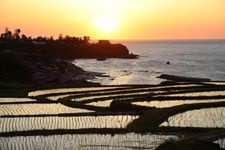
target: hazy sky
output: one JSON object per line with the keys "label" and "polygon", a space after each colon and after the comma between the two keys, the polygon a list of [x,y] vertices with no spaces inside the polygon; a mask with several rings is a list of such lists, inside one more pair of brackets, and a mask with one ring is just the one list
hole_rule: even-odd
{"label": "hazy sky", "polygon": [[13,30],[20,27],[23,33],[34,36],[42,35],[58,37],[59,34],[67,35],[82,36],[87,35],[94,39],[101,39],[105,38],[114,39],[199,39],[212,38],[217,39],[221,38],[225,39],[225,0],[0,0],[0,31],[3,32],[6,26]]}

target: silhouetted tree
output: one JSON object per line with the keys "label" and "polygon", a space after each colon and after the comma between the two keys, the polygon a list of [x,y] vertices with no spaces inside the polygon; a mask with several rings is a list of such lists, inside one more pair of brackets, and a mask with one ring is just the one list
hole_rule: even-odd
{"label": "silhouetted tree", "polygon": [[1,34],[1,38],[5,40],[8,40],[13,38],[12,33],[7,26],[5,29],[5,33]]}
{"label": "silhouetted tree", "polygon": [[19,35],[21,31],[20,29],[16,29],[14,35],[13,33],[13,38],[16,39],[20,39],[20,36]]}
{"label": "silhouetted tree", "polygon": [[59,34],[58,40],[61,41],[63,40],[63,35],[61,34]]}
{"label": "silhouetted tree", "polygon": [[90,39],[90,37],[89,36],[85,36],[84,35],[83,40],[85,43],[89,43]]}
{"label": "silhouetted tree", "polygon": [[21,39],[23,40],[27,40],[27,39],[26,35],[22,34]]}

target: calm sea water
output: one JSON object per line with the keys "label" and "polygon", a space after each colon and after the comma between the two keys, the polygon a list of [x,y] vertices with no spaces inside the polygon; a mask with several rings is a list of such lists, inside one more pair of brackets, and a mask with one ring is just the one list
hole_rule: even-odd
{"label": "calm sea water", "polygon": [[[75,60],[75,64],[81,67],[85,70],[105,73],[105,74],[110,76],[109,77],[99,78],[91,81],[98,82],[109,85],[124,84],[158,84],[163,80],[156,78],[158,76],[162,74],[168,74],[185,76],[192,77],[209,78],[216,81],[219,80],[225,81],[225,40],[198,40],[192,41],[187,41],[123,41],[122,43],[126,45],[131,52],[140,55],[139,59],[108,59],[104,61],[98,61],[95,59],[81,59]],[[171,64],[167,65],[168,60]]]}

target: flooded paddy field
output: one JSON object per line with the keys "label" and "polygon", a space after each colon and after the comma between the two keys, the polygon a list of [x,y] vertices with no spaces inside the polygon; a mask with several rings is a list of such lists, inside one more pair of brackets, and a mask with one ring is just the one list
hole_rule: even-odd
{"label": "flooded paddy field", "polygon": [[210,108],[198,110],[188,111],[187,112],[178,114],[169,118],[167,122],[162,124],[163,125],[169,126],[188,127],[215,127],[225,128],[225,107],[221,107],[223,108]]}
{"label": "flooded paddy field", "polygon": [[83,134],[67,135],[42,136],[33,136],[25,137],[21,136],[19,137],[5,138],[1,138],[0,136],[0,142],[1,140],[0,146],[4,149],[53,149],[57,150],[68,149],[79,149],[83,150],[92,149],[103,149],[101,150],[108,149],[112,150],[119,149],[136,149],[140,148],[145,149],[153,149],[160,144],[166,139],[175,138],[174,136],[165,136],[149,134],[144,135],[140,134],[128,133],[130,134],[121,134],[112,136],[108,134],[104,135],[96,134],[91,134],[87,135]]}
{"label": "flooded paddy field", "polygon": [[206,83],[200,83],[180,84],[164,86],[137,85],[121,86],[111,86],[68,88],[52,88],[41,90],[36,90],[28,92],[26,97],[22,97],[18,98],[9,96],[0,98],[0,149],[153,149],[166,140],[173,139],[193,135],[219,143],[223,148],[225,144],[225,85],[221,82],[208,82]]}

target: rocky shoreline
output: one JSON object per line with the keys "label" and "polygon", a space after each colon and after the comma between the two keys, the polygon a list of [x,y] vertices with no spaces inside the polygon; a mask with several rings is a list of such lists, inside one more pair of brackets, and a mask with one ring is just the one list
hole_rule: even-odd
{"label": "rocky shoreline", "polygon": [[10,53],[5,53],[1,54],[1,58],[0,63],[5,67],[1,69],[0,75],[1,77],[0,81],[4,83],[11,83],[32,84],[36,84],[40,85],[54,83],[54,84],[63,83],[73,84],[86,85],[101,85],[97,83],[88,82],[87,80],[89,80],[101,75],[100,73],[88,72],[77,66],[70,61],[68,60],[51,57],[47,57],[42,55],[38,55],[25,54],[26,53],[21,54],[9,52]]}
{"label": "rocky shoreline", "polygon": [[57,59],[53,59],[50,63],[40,62],[36,63],[33,67],[34,71],[34,73],[32,77],[33,81],[37,83],[52,83],[50,82],[59,83],[64,83],[71,82],[84,81],[88,79],[91,79],[95,77],[95,75],[89,72],[86,72],[80,68],[71,63],[70,61]]}

